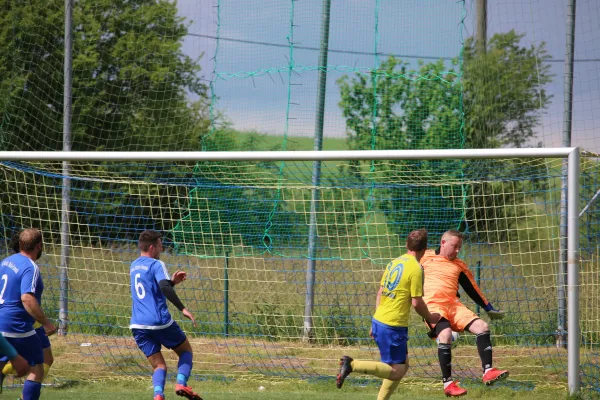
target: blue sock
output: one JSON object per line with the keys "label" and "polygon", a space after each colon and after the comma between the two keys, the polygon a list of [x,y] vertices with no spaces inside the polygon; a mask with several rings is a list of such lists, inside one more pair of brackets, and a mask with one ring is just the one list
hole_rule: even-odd
{"label": "blue sock", "polygon": [[187,382],[191,372],[192,366],[192,361],[193,357],[191,352],[185,352],[180,355],[178,366],[177,383],[182,385],[187,386]]}
{"label": "blue sock", "polygon": [[41,383],[29,380],[26,380],[24,384],[23,389],[22,396],[23,394],[23,400],[38,400],[40,397],[41,387]]}
{"label": "blue sock", "polygon": [[152,378],[152,380],[154,388],[154,395],[159,394],[164,394],[164,388],[166,380],[166,370],[158,368],[154,372]]}

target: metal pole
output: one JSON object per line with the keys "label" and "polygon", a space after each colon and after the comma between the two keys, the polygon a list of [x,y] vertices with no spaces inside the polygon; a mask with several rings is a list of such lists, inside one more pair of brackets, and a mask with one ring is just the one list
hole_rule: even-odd
{"label": "metal pole", "polygon": [[568,380],[569,394],[574,395],[580,391],[580,331],[579,326],[580,312],[579,269],[579,204],[580,200],[579,191],[580,167],[580,153],[578,147],[568,157],[568,273],[567,277],[568,297]]}
{"label": "metal pole", "polygon": [[[59,335],[66,335],[68,327],[68,294],[69,286],[68,277],[69,245],[69,233],[70,181],[70,166],[68,161],[63,161],[62,170],[63,178],[62,195],[61,218],[61,249],[60,272],[59,277],[60,281],[59,312]],[[63,152],[71,152],[72,86],[72,20],[73,0],[65,0],[64,54],[64,87],[63,126]]]}
{"label": "metal pole", "polygon": [[486,53],[487,41],[487,0],[476,0],[476,47],[479,53],[480,52]]}
{"label": "metal pole", "polygon": [[[557,347],[566,347],[568,339],[565,330],[567,318],[567,302],[565,292],[565,287],[568,261],[567,254],[568,238],[567,240],[568,222],[567,215],[568,211],[567,184],[568,186],[567,175],[568,166],[567,160],[563,160],[562,167],[561,192],[560,235],[559,253],[560,267],[558,275],[558,312]],[[572,117],[573,81],[574,59],[575,31],[575,22],[576,0],[569,0],[567,16],[565,60],[564,95],[563,147],[571,147]]]}
{"label": "metal pole", "polygon": [[[304,319],[303,340],[307,341],[311,339],[313,335],[313,319],[315,274],[316,268],[317,228],[317,215],[319,196],[319,189],[321,173],[321,161],[317,160],[313,162],[313,164],[310,216],[308,252],[308,259],[306,273],[306,293]],[[315,129],[314,151],[322,151],[323,132],[326,86],[329,36],[330,18],[331,0],[323,0],[322,7],[322,19],[321,30],[320,51],[318,63],[319,67],[317,87],[317,99]]]}
{"label": "metal pole", "polygon": [[[480,287],[481,275],[481,261],[478,261],[476,264],[476,282],[478,287]],[[480,307],[478,304],[476,307],[476,312],[479,316],[480,312]]]}
{"label": "metal pole", "polygon": [[225,255],[224,274],[224,335],[227,336],[229,335],[229,283],[228,268],[229,254],[227,251]]}
{"label": "metal pole", "polygon": [[335,161],[361,160],[365,161],[378,160],[431,160],[452,159],[456,160],[467,159],[522,158],[565,158],[575,149],[562,147],[554,148],[539,148],[515,148],[477,149],[477,153],[470,149],[422,150],[359,150],[337,151],[225,151],[221,152],[201,151],[180,152],[176,151],[166,152],[151,152],[141,151],[137,152],[73,151],[68,152],[60,151],[0,151],[0,161],[87,161],[146,161],[150,159],[154,161],[188,161],[192,162],[203,161]]}

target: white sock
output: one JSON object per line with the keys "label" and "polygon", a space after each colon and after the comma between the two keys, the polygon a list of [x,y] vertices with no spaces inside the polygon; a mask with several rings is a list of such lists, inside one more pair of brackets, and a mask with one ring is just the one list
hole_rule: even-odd
{"label": "white sock", "polygon": [[444,383],[444,389],[446,389],[452,382],[453,384],[453,380],[450,378],[451,379],[445,382]]}
{"label": "white sock", "polygon": [[484,375],[493,368],[486,368],[484,371],[483,375]]}

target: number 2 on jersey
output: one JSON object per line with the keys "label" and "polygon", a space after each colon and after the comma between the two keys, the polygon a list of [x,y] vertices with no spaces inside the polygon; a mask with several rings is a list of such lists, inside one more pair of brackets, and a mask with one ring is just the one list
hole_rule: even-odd
{"label": "number 2 on jersey", "polygon": [[8,277],[7,274],[3,274],[1,278],[1,279],[4,283],[2,289],[0,293],[0,304],[4,304],[4,301],[3,296],[5,292],[7,285],[8,281]]}
{"label": "number 2 on jersey", "polygon": [[134,279],[135,286],[135,290],[137,295],[140,300],[144,298],[145,296],[145,291],[144,287],[141,282],[138,281],[138,280],[141,276],[141,274],[139,273],[135,275],[135,281]]}

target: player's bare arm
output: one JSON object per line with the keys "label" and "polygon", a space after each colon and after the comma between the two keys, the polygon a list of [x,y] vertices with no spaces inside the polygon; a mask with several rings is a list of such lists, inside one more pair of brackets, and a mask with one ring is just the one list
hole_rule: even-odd
{"label": "player's bare arm", "polygon": [[428,308],[422,297],[412,297],[412,305],[414,309],[420,316],[424,318],[427,323],[431,324],[435,324],[439,321],[440,317],[441,317],[439,313],[431,313]]}
{"label": "player's bare arm", "polygon": [[42,309],[34,295],[30,293],[26,293],[21,296],[21,300],[26,311],[37,321],[43,326],[46,333],[49,336],[55,333],[56,329],[55,325],[51,322]]}
{"label": "player's bare arm", "polygon": [[380,287],[377,294],[376,299],[376,310],[379,306],[381,301],[381,297],[385,287],[381,286]]}

